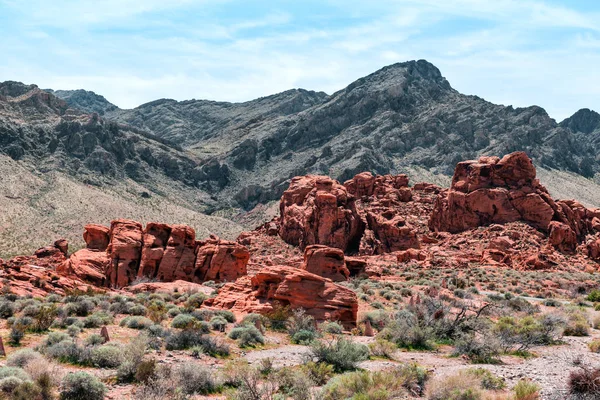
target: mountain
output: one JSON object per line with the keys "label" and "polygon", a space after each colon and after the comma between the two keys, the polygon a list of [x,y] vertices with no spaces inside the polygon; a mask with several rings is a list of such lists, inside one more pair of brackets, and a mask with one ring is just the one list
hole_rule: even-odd
{"label": "mountain", "polygon": [[[124,216],[147,222],[146,210],[152,208],[154,221],[169,213],[169,221],[177,223],[183,218],[201,233],[212,231],[228,238],[273,214],[274,203],[288,186],[290,177],[307,174],[324,174],[343,181],[362,171],[377,173],[408,173],[412,182],[425,181],[447,185],[456,162],[484,155],[501,155],[522,149],[532,158],[551,193],[557,198],[574,197],[589,205],[600,206],[600,188],[594,180],[600,170],[597,152],[600,135],[597,112],[581,110],[559,124],[538,106],[522,108],[492,104],[478,97],[458,93],[431,62],[420,60],[390,65],[354,82],[334,94],[296,89],[242,103],[162,99],[128,110],[119,109],[98,94],[86,91],[40,90],[37,86],[8,81],[0,84],[0,163],[16,189],[3,182],[0,187],[12,210],[27,204],[34,225],[39,220],[48,235],[37,235],[47,242],[68,229],[57,229],[65,215],[51,210],[73,207],[83,215],[71,219],[78,232],[91,209],[103,211],[92,219],[101,222]],[[8,212],[1,221],[0,240],[23,230]],[[69,200],[63,203],[37,204],[49,192]],[[49,213],[57,218],[40,219]]]}
{"label": "mountain", "polygon": [[78,109],[87,113],[97,113],[103,116],[106,112],[118,109],[118,107],[105,99],[104,97],[93,92],[81,89],[77,90],[59,90],[45,89],[45,91],[54,95],[59,98],[63,99],[71,108]]}
{"label": "mountain", "polygon": [[339,180],[346,180],[358,172],[366,170],[377,173],[407,172],[418,178],[431,177],[443,181],[451,174],[456,162],[484,155],[504,154],[518,150],[527,151],[538,167],[592,178],[600,169],[597,155],[597,135],[589,135],[590,127],[597,126],[596,113],[581,111],[572,116],[572,121],[558,124],[539,106],[520,108],[493,104],[475,96],[468,96],[455,91],[435,66],[423,60],[391,65],[360,79],[332,95],[296,90],[244,103],[163,100],[146,104],[132,110],[113,110],[107,114],[107,118],[140,127],[161,137],[177,141],[187,150],[204,159],[213,159],[230,167],[230,184],[219,190],[218,197],[235,199],[238,205],[250,210],[254,205],[279,198],[290,177],[308,173],[327,174]]}
{"label": "mountain", "polygon": [[14,254],[39,247],[59,236],[65,236],[77,246],[82,244],[81,237],[73,235],[94,216],[106,223],[118,216],[148,220],[175,218],[180,223],[194,221],[191,225],[204,237],[212,232],[232,238],[242,228],[229,220],[205,215],[205,211],[215,209],[220,203],[198,187],[226,184],[227,166],[202,164],[193,154],[183,151],[180,147],[150,133],[71,108],[65,101],[35,86],[8,81],[0,84],[0,173],[2,177],[0,188],[0,256]]}

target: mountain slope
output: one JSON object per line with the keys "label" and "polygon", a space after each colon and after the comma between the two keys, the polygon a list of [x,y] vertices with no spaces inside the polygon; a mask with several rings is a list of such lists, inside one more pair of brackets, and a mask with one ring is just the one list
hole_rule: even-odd
{"label": "mountain slope", "polygon": [[326,174],[342,181],[363,170],[381,173],[395,173],[413,171],[422,168],[437,176],[449,176],[457,161],[485,155],[505,154],[517,150],[525,150],[540,168],[565,171],[593,178],[600,168],[596,155],[600,135],[587,132],[596,124],[594,114],[577,115],[559,125],[540,107],[515,108],[490,103],[476,96],[467,96],[455,91],[436,67],[424,60],[391,65],[357,81],[329,97],[322,93],[294,90],[244,103],[160,100],[129,110],[116,109],[107,113],[106,118],[143,128],[163,138],[175,141],[204,161],[226,165],[229,170],[229,183],[211,192],[219,199],[247,209],[278,198],[292,176],[310,173]]}

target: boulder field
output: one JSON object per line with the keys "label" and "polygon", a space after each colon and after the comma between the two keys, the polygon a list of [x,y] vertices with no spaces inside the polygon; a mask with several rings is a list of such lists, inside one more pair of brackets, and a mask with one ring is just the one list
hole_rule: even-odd
{"label": "boulder field", "polygon": [[152,291],[179,286],[184,282],[202,288],[202,283],[209,281],[224,283],[217,294],[205,302],[209,307],[230,309],[242,313],[270,313],[278,304],[295,308],[301,307],[318,320],[338,320],[348,328],[356,325],[358,300],[354,292],[340,284],[355,276],[383,279],[389,275],[389,268],[449,268],[466,271],[472,265],[495,268],[503,267],[521,270],[554,270],[597,271],[600,258],[600,210],[586,207],[574,200],[554,200],[536,177],[535,167],[524,152],[516,152],[502,157],[488,157],[457,163],[450,189],[444,189],[426,182],[410,186],[406,175],[374,175],[364,171],[343,184],[325,176],[294,177],[281,199],[279,216],[252,231],[242,233],[236,241],[225,241],[213,236],[205,240],[197,240],[194,230],[188,226],[150,222],[145,226],[132,220],[114,220],[109,227],[93,224],[86,225],[83,235],[87,247],[69,255],[66,241],[60,240],[28,257],[17,257],[5,262],[0,259],[0,276],[5,284],[18,293],[62,292],[87,285],[111,290]]}

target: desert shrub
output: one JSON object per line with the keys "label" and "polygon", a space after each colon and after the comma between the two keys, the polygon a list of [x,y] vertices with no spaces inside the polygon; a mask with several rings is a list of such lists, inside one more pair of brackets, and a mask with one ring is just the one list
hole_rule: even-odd
{"label": "desert shrub", "polygon": [[27,330],[27,326],[18,320],[12,324],[11,329],[9,335],[9,342],[11,345],[16,346],[20,345],[21,340],[24,338],[26,330]]}
{"label": "desert shrub", "polygon": [[180,365],[175,369],[174,374],[183,392],[187,394],[208,394],[217,392],[220,388],[219,384],[214,380],[212,372],[199,364],[186,363]]}
{"label": "desert shrub", "polygon": [[[277,330],[283,330],[287,329],[287,323],[292,313],[289,305],[284,305],[279,302],[274,302],[273,309],[269,312],[264,315],[269,322],[270,329]],[[261,322],[264,319],[260,318]]]}
{"label": "desert shrub", "polygon": [[360,322],[364,322],[368,320],[373,328],[379,331],[385,328],[388,323],[390,319],[389,314],[382,310],[376,310],[378,311],[373,311],[366,313],[360,318]]}
{"label": "desert shrub", "polygon": [[331,378],[334,374],[334,369],[332,365],[325,363],[321,363],[310,361],[304,363],[301,367],[304,372],[316,385],[321,386],[327,383]]}
{"label": "desert shrub", "polygon": [[140,316],[130,316],[125,318],[121,321],[120,326],[125,326],[132,329],[136,329],[140,330],[145,329],[153,325],[153,321],[148,318]]}
{"label": "desert shrub", "polygon": [[15,311],[15,306],[13,302],[7,301],[0,301],[0,318],[5,319],[6,319],[13,316]]}
{"label": "desert shrub", "polygon": [[121,365],[123,360],[122,349],[116,346],[112,345],[105,345],[96,347],[91,350],[91,361],[93,366],[100,368],[116,368]]}
{"label": "desert shrub", "polygon": [[428,400],[478,400],[482,398],[483,394],[481,387],[480,379],[474,374],[464,371],[459,371],[457,374],[434,378],[429,384],[426,389],[427,396]]}
{"label": "desert shrub", "polygon": [[397,350],[397,346],[393,343],[386,340],[382,338],[376,338],[375,342],[370,343],[369,346],[370,354],[376,357],[383,357],[389,359],[393,359],[394,355]]}
{"label": "desert shrub", "polygon": [[132,304],[127,310],[127,314],[131,315],[142,316],[146,316],[147,312],[147,308],[140,304]]}
{"label": "desert shrub", "polygon": [[595,339],[588,343],[589,350],[595,353],[600,353],[600,339]]}
{"label": "desert shrub", "polygon": [[142,360],[137,367],[135,373],[134,378],[136,382],[145,383],[149,382],[151,380],[156,378],[157,372],[157,364],[155,359],[149,359],[147,360]]}
{"label": "desert shrub", "polygon": [[37,399],[41,395],[41,391],[39,387],[35,383],[31,381],[23,381],[13,389],[10,395],[10,400],[26,400]]}
{"label": "desert shrub", "polygon": [[215,315],[224,318],[227,322],[231,323],[235,323],[236,322],[236,318],[233,312],[232,312],[228,310],[217,310],[219,311],[215,311]]}
{"label": "desert shrub", "polygon": [[85,372],[74,372],[65,376],[61,384],[60,397],[61,400],[103,400],[107,390],[103,383],[95,377]]}
{"label": "desert shrub", "polygon": [[273,399],[277,392],[278,386],[274,379],[265,379],[259,369],[250,367],[247,363],[241,363],[237,362],[227,364],[223,369],[223,384],[227,386],[236,387],[237,391],[228,396],[228,399],[243,400]]}
{"label": "desert shrub", "polygon": [[286,324],[288,333],[292,338],[298,333],[302,331],[312,332],[316,332],[316,327],[314,317],[307,315],[305,310],[301,308],[292,310],[290,317],[287,320]]}
{"label": "desert shrub", "polygon": [[411,312],[403,312],[400,318],[389,322],[387,326],[380,332],[379,337],[394,343],[399,347],[410,349],[429,350],[435,347],[434,341],[436,338],[432,327],[420,323],[416,317]]}
{"label": "desert shrub", "polygon": [[312,330],[300,330],[295,333],[291,338],[291,342],[295,344],[301,344],[305,345],[310,343],[317,338],[317,332]]}
{"label": "desert shrub", "polygon": [[480,382],[482,388],[488,390],[501,390],[505,388],[506,384],[504,379],[495,375],[487,369],[483,368],[476,368],[467,370],[468,373],[472,374],[478,378]]}
{"label": "desert shrub", "polygon": [[343,330],[343,327],[338,322],[332,321],[330,322],[324,322],[319,326],[320,330],[326,333],[333,334],[342,334]]}
{"label": "desert shrub", "polygon": [[195,293],[188,297],[188,298],[185,303],[186,307],[193,308],[200,308],[203,303],[207,298],[206,294],[200,293]]}
{"label": "desert shrub", "polygon": [[31,304],[26,306],[21,310],[21,314],[24,316],[33,317],[39,312],[41,305],[37,303],[33,304]]}
{"label": "desert shrub", "polygon": [[586,298],[588,301],[595,302],[600,302],[600,290],[596,289],[594,289],[588,294]]}
{"label": "desert shrub", "polygon": [[44,348],[55,344],[60,342],[64,340],[69,340],[70,336],[67,334],[63,332],[51,332],[45,337],[47,338],[43,341],[41,346]]}
{"label": "desert shrub", "polygon": [[95,304],[91,301],[87,299],[81,299],[75,302],[69,303],[65,306],[66,311],[68,315],[76,315],[80,317],[84,317],[88,315],[95,308]]}
{"label": "desert shrub", "polygon": [[181,350],[188,349],[192,347],[201,345],[204,335],[202,332],[194,330],[178,330],[180,331],[171,332],[166,336],[165,340],[166,350]]}
{"label": "desert shrub", "polygon": [[316,341],[311,345],[310,354],[317,362],[321,362],[331,364],[336,372],[341,372],[355,369],[358,362],[368,359],[369,355],[369,351],[368,347],[362,344],[352,342],[342,337],[332,341]]}
{"label": "desert shrub", "polygon": [[515,400],[535,400],[539,399],[540,386],[529,380],[525,379],[520,379],[512,390],[515,392]]}
{"label": "desert shrub", "polygon": [[564,330],[564,336],[588,336],[589,334],[590,325],[583,311],[577,309],[573,309],[568,312],[568,320],[567,325]]}
{"label": "desert shrub", "polygon": [[211,337],[211,336],[206,335],[201,337],[200,343],[199,345],[202,349],[204,353],[209,355],[213,357],[227,357],[230,353],[230,349],[228,344]]}
{"label": "desert shrub", "polygon": [[239,324],[240,325],[248,325],[255,326],[257,322],[258,321],[261,325],[265,326],[264,325],[269,322],[269,320],[265,316],[255,313],[250,313],[245,316]]}
{"label": "desert shrub", "polygon": [[83,324],[85,328],[97,328],[105,325],[109,325],[113,323],[113,317],[109,314],[103,311],[98,311],[88,316],[83,320]]}
{"label": "desert shrub", "polygon": [[48,330],[56,318],[58,314],[58,310],[56,304],[44,304],[46,305],[39,306],[36,313],[32,317],[34,320],[33,330],[39,332],[43,332]]}
{"label": "desert shrub", "polygon": [[56,388],[60,382],[60,371],[54,364],[45,359],[40,358],[32,361],[27,364],[26,369],[27,372],[40,390],[40,398],[43,400],[50,400],[55,398],[54,393]]}
{"label": "desert shrub", "polygon": [[261,332],[254,326],[239,326],[233,328],[228,335],[230,339],[238,340],[238,345],[241,347],[252,347],[260,344],[264,344],[264,338]]}
{"label": "desert shrub", "polygon": [[564,321],[562,318],[551,315],[545,315],[537,318],[529,316],[519,319],[512,317],[502,317],[493,328],[494,333],[498,339],[503,350],[507,352],[512,350],[520,352],[526,351],[533,346],[538,345],[546,345],[554,343],[560,338],[560,329],[563,325]]}
{"label": "desert shrub", "polygon": [[190,329],[195,327],[195,326],[198,322],[198,320],[191,315],[189,314],[180,314],[174,317],[171,323],[171,327],[181,329]]}
{"label": "desert shrub", "polygon": [[15,376],[9,376],[4,378],[0,379],[0,393],[3,398],[8,398],[12,399],[15,391],[22,385],[26,383],[32,383],[29,381],[25,381]]}
{"label": "desert shrub", "polygon": [[296,369],[285,367],[275,373],[273,377],[277,385],[278,393],[287,398],[291,398],[297,400],[312,400],[310,388],[314,384],[306,374],[300,369]]}
{"label": "desert shrub", "polygon": [[98,334],[92,334],[85,339],[85,344],[88,346],[95,346],[100,345],[105,343],[105,339],[102,335]]}
{"label": "desert shrub", "polygon": [[226,327],[228,323],[226,319],[221,316],[214,316],[209,322],[212,329],[215,330],[219,331],[224,332]]}
{"label": "desert shrub", "polygon": [[23,381],[29,380],[30,378],[26,371],[24,369],[17,367],[6,366],[4,367],[0,367],[0,379],[3,379],[7,377],[16,377]]}
{"label": "desert shrub", "polygon": [[455,342],[454,355],[465,355],[472,363],[492,363],[496,362],[501,348],[499,341],[490,334],[482,335],[469,334],[461,337]]}
{"label": "desert shrub", "polygon": [[159,323],[165,319],[167,315],[167,309],[165,305],[161,303],[157,302],[152,302],[147,308],[145,315],[155,323]]}
{"label": "desert shrub", "polygon": [[117,371],[117,380],[120,382],[129,382],[134,379],[139,367],[143,360],[149,342],[149,338],[142,333],[130,341],[127,345],[122,348],[122,359]]}
{"label": "desert shrub", "polygon": [[7,366],[24,368],[28,364],[31,362],[42,359],[44,357],[40,353],[31,349],[22,349],[14,352],[9,355],[6,361]]}
{"label": "desert shrub", "polygon": [[334,378],[323,388],[323,400],[364,399],[381,399],[406,398],[409,393],[418,396],[422,392],[422,388],[427,376],[424,369],[417,367],[410,366],[399,368],[394,370],[370,372],[371,371],[359,371],[347,373]]}
{"label": "desert shrub", "polygon": [[89,360],[90,354],[88,349],[80,347],[77,344],[71,340],[67,339],[47,347],[44,352],[49,357],[55,359],[59,362],[77,364],[86,364]]}
{"label": "desert shrub", "polygon": [[570,373],[568,381],[569,392],[574,395],[587,396],[590,398],[600,398],[600,368],[594,368],[586,366],[582,366],[577,370]]}
{"label": "desert shrub", "polygon": [[169,317],[174,317],[180,314],[181,314],[181,309],[177,307],[173,307],[168,310],[167,313]]}

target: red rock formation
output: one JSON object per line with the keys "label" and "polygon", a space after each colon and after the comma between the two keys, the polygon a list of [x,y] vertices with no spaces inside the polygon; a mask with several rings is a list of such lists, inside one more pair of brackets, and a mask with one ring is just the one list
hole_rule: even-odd
{"label": "red rock formation", "polygon": [[157,280],[168,282],[179,279],[189,280],[193,280],[193,276],[196,258],[195,251],[196,247],[195,232],[191,227],[184,225],[173,225],[171,229],[171,233],[156,275]]}
{"label": "red rock formation", "polygon": [[272,266],[265,268],[252,277],[246,276],[239,279],[234,283],[230,283],[223,286],[216,298],[207,300],[206,304],[215,308],[230,309],[236,312],[250,313],[254,312],[263,314],[272,311],[275,302],[295,308],[302,308],[306,310],[307,314],[313,316],[317,321],[330,320],[338,321],[348,328],[356,327],[358,304],[356,295],[352,290],[336,284],[330,280],[301,269],[285,266]]}
{"label": "red rock formation", "polygon": [[136,278],[141,256],[142,242],[142,225],[137,222],[129,220],[117,220],[111,222],[110,235],[110,243],[107,249],[109,259],[109,263],[106,274],[111,287],[121,288],[126,286]]}
{"label": "red rock formation", "polygon": [[137,274],[138,278],[147,278],[152,279],[157,276],[158,272],[171,232],[171,226],[164,224],[151,222],[146,225],[143,234],[143,244],[139,269]]}
{"label": "red rock formation", "polygon": [[279,233],[282,239],[290,244],[297,245],[303,249],[307,246],[313,244],[320,244],[338,248],[345,251],[349,249],[357,249],[364,228],[364,224],[357,212],[354,199],[343,186],[336,181],[324,176],[306,176],[293,178],[289,188],[284,192],[280,204],[280,228]]}
{"label": "red rock formation", "polygon": [[[373,238],[369,240],[365,238],[367,244],[361,243],[361,247],[364,254],[379,254],[420,247],[416,231],[408,224],[403,216],[395,214],[392,209],[385,209],[383,212],[377,213],[374,208],[366,213],[366,217],[369,230],[373,231]],[[372,252],[366,251],[367,248],[372,249]]]}
{"label": "red rock formation", "polygon": [[301,268],[314,274],[330,279],[335,282],[345,281],[349,278],[350,273],[345,263],[344,254],[340,249],[319,245],[312,245],[307,247],[306,248],[304,254],[304,262]]}
{"label": "red rock formation", "polygon": [[109,237],[110,229],[104,226],[95,224],[89,224],[85,226],[83,236],[87,248],[93,250],[105,251],[108,246],[109,242]]}
{"label": "red rock formation", "polygon": [[409,180],[406,175],[380,175],[374,176],[369,172],[363,172],[343,183],[348,192],[358,198],[369,197],[386,197],[398,201],[410,201],[412,197],[412,193],[408,186]]}
{"label": "red rock formation", "polygon": [[75,277],[99,287],[105,287],[107,282],[106,273],[109,263],[106,252],[99,251],[91,249],[82,249],[72,254],[69,259],[65,261],[57,267],[56,271],[61,274],[67,276]]}
{"label": "red rock formation", "polygon": [[596,230],[600,222],[600,211],[586,208],[576,201],[554,201],[535,177],[537,172],[528,156],[522,152],[515,152],[500,159],[496,157],[483,157],[476,161],[467,161],[457,164],[453,178],[451,188],[438,196],[429,223],[429,228],[434,231],[446,231],[454,233],[494,223],[502,224],[514,221],[524,221],[541,230],[550,234],[549,242],[562,251],[574,251],[577,241],[583,240],[585,235]]}
{"label": "red rock formation", "polygon": [[213,238],[199,243],[195,265],[195,270],[192,281],[201,282],[207,281],[224,282],[232,282],[242,276],[247,274],[247,264],[250,258],[250,254],[247,248],[237,243],[233,242],[220,240],[217,238]]}

